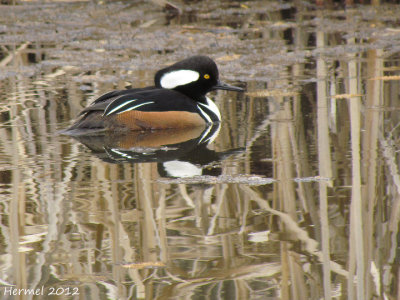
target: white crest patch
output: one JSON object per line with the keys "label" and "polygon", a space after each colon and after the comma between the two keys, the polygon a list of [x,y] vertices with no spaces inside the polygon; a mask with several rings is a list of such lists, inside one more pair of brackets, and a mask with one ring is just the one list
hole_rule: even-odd
{"label": "white crest patch", "polygon": [[169,176],[174,177],[180,178],[183,177],[187,177],[198,176],[202,174],[202,169],[188,162],[185,162],[176,160],[174,161],[170,161],[163,163],[165,170]]}
{"label": "white crest patch", "polygon": [[192,70],[179,70],[175,71],[172,71],[163,75],[160,81],[161,88],[162,87],[168,89],[172,89],[178,87],[176,86],[180,86],[185,85],[198,80],[200,76],[201,75],[197,72]]}

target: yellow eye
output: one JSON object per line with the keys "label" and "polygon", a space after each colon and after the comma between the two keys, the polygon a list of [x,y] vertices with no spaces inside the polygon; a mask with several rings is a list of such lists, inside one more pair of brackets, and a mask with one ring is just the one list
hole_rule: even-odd
{"label": "yellow eye", "polygon": [[205,74],[204,77],[206,79],[210,79],[210,75],[209,74]]}

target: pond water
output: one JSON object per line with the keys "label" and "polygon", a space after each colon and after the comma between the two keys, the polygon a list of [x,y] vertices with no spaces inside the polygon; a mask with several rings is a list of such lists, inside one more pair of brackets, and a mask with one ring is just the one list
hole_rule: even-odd
{"label": "pond water", "polygon": [[[340,6],[317,8],[308,2],[252,1],[247,2],[215,1],[176,2],[165,9],[150,1],[119,2],[28,2],[0,7],[0,299],[13,299],[18,290],[38,289],[38,295],[19,295],[20,299],[400,299],[399,227],[400,213],[400,5],[384,4],[379,6],[363,5],[345,8]],[[105,136],[75,139],[58,134],[95,98],[110,90],[152,85],[154,73],[169,64],[195,54],[208,55],[217,61],[223,81],[247,88],[246,94],[223,91],[210,93],[223,114],[221,125],[205,129]]]}

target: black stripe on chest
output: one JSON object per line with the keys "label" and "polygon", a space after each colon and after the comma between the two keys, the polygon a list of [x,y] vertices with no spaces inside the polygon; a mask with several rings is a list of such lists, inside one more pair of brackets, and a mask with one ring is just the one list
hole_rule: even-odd
{"label": "black stripe on chest", "polygon": [[207,105],[198,103],[197,105],[198,111],[198,112],[207,123],[216,122],[217,122],[221,121],[218,115]]}

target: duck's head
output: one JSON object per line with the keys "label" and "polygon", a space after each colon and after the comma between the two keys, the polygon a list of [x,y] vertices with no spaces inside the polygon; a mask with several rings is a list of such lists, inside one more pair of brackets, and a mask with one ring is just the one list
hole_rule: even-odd
{"label": "duck's head", "polygon": [[223,90],[240,91],[244,91],[242,88],[229,85],[224,83],[219,80],[219,72],[216,63],[210,58],[206,56],[193,56],[158,71],[155,76],[155,85],[160,88],[171,89],[178,91],[196,100],[201,100],[210,91],[219,89]]}

